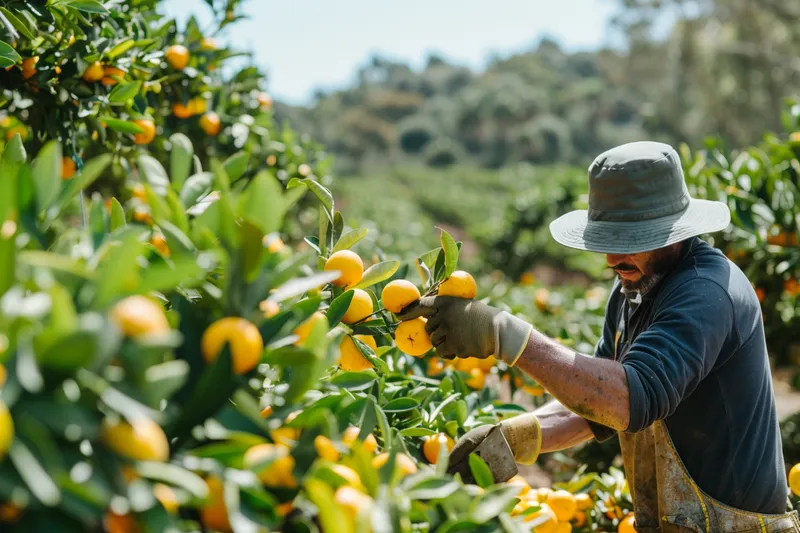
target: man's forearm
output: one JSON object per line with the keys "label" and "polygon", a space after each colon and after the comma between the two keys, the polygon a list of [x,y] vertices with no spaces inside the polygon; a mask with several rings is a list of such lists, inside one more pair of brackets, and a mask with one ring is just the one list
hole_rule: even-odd
{"label": "man's forearm", "polygon": [[515,366],[530,375],[564,406],[579,416],[621,431],[628,429],[630,417],[629,392],[625,371],[620,363],[611,360],[591,357],[580,354],[560,344],[539,332],[534,330],[526,347]]}
{"label": "man's forearm", "polygon": [[567,449],[589,440],[594,436],[586,420],[566,408],[556,400],[552,400],[534,411],[539,421],[542,433],[542,440],[541,453],[553,452]]}

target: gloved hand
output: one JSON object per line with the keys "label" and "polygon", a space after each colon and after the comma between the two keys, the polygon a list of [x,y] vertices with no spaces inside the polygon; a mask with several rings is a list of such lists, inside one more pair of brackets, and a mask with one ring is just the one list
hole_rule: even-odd
{"label": "gloved hand", "polygon": [[422,298],[406,307],[397,315],[400,320],[408,320],[419,317],[427,317],[426,329],[437,352],[442,358],[467,357],[487,358],[492,355],[513,366],[528,343],[533,327],[505,311],[489,306],[478,301],[448,296],[430,296]]}
{"label": "gloved hand", "polygon": [[[541,449],[542,439],[541,427],[535,413],[526,413],[501,422],[495,425],[489,424],[478,427],[468,432],[458,440],[450,454],[448,472],[452,474],[461,473],[463,478],[466,472],[469,476],[468,460],[470,453],[477,451],[486,462],[491,471],[496,482],[508,481],[503,477],[512,477],[504,474],[512,471],[506,463],[512,461],[522,464],[529,465],[535,463]],[[506,453],[494,446],[490,453],[481,453],[480,446],[489,433],[499,427],[509,448]]]}

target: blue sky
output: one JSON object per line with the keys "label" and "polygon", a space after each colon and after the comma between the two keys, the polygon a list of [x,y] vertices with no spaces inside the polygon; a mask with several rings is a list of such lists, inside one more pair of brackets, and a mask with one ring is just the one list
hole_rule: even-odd
{"label": "blue sky", "polygon": [[[620,4],[615,0],[497,0],[491,3],[486,0],[406,0],[402,2],[386,2],[362,0],[251,0],[243,5],[248,19],[237,22],[221,39],[254,54],[255,61],[268,72],[270,92],[277,98],[294,103],[306,103],[315,88],[341,87],[350,83],[358,67],[374,52],[406,61],[415,67],[421,65],[429,52],[436,52],[453,61],[480,70],[491,53],[504,55],[531,47],[543,36],[553,37],[569,50],[590,49],[613,41],[607,23]],[[210,20],[208,8],[201,0],[168,0],[163,10],[182,22],[192,12],[202,24]]]}

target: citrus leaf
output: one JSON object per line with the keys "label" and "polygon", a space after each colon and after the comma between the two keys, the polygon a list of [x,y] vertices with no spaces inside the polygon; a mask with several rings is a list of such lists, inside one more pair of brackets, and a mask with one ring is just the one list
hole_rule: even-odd
{"label": "citrus leaf", "polygon": [[342,236],[336,243],[332,250],[334,253],[338,251],[348,249],[364,238],[368,233],[368,228],[358,228],[360,229],[352,230]]}
{"label": "citrus leaf", "polygon": [[135,81],[117,84],[108,95],[109,102],[113,104],[123,104],[138,94],[142,86],[142,81]]}
{"label": "citrus leaf", "polygon": [[386,280],[393,276],[400,266],[400,261],[392,260],[394,261],[387,261],[375,264],[368,268],[364,273],[361,279],[353,288],[358,288],[363,289],[371,286]]}
{"label": "citrus leaf", "polygon": [[469,466],[474,479],[475,479],[476,484],[482,488],[486,488],[490,486],[494,483],[494,480],[490,469],[486,463],[480,456],[475,453],[471,453],[469,456]]}
{"label": "citrus leaf", "polygon": [[[169,178],[164,168],[158,160],[151,156],[143,153],[137,160],[138,167],[140,172],[153,189],[158,195],[164,195],[169,185]],[[148,201],[151,205],[151,210],[153,207],[152,203],[153,198],[148,198]]]}
{"label": "citrus leaf", "polygon": [[374,368],[379,375],[389,374],[390,370],[386,362],[376,355],[373,350],[358,338],[352,337],[352,340],[362,355]]}
{"label": "citrus leaf", "polygon": [[199,276],[203,271],[194,256],[184,256],[167,263],[160,263],[153,265],[142,271],[138,288],[140,292],[160,291],[164,291],[173,289],[179,286],[189,287],[200,283],[204,280]]}
{"label": "citrus leaf", "polygon": [[459,254],[459,249],[453,237],[446,231],[442,229],[440,239],[445,258],[444,277],[446,279],[454,272],[457,266]]}
{"label": "citrus leaf", "polygon": [[182,185],[180,192],[180,200],[183,205],[188,208],[197,204],[198,199],[207,194],[211,189],[214,178],[213,174],[209,172],[200,172],[189,177]]}
{"label": "citrus leaf", "polygon": [[48,208],[53,200],[57,197],[59,191],[61,179],[61,175],[62,153],[60,144],[56,141],[50,141],[42,148],[33,163],[32,168],[32,176],[35,188],[37,203],[40,210],[44,210]]}
{"label": "citrus leaf", "polygon": [[517,500],[518,487],[510,486],[498,485],[487,490],[475,503],[470,515],[471,520],[481,523],[487,522],[504,512],[509,512],[514,506]]}
{"label": "citrus leaf", "polygon": [[390,452],[392,447],[391,438],[391,427],[389,424],[388,419],[383,409],[373,400],[372,404],[374,412],[377,418],[379,429],[384,442],[385,451]]}
{"label": "citrus leaf", "polygon": [[339,324],[342,318],[348,309],[354,295],[354,290],[347,290],[332,301],[326,313],[330,328],[332,328]]}
{"label": "citrus leaf", "polygon": [[[173,188],[177,191],[182,191],[185,182],[190,173],[193,162],[193,147],[191,142],[187,136],[182,133],[174,133],[169,139],[171,147],[170,156],[170,176]],[[184,203],[184,205],[189,206],[194,204],[188,204]],[[211,182],[212,177],[209,181],[209,187]]]}
{"label": "citrus leaf", "polygon": [[95,0],[62,0],[61,4],[72,8],[78,10],[90,13],[107,14],[110,12],[101,3]]}
{"label": "citrus leaf", "polygon": [[318,479],[311,478],[306,481],[305,485],[307,497],[319,508],[319,519],[322,533],[354,533],[354,524],[345,513],[344,508],[336,503],[333,490],[328,484]]}
{"label": "citrus leaf", "polygon": [[400,431],[400,434],[405,437],[423,437],[435,435],[437,434],[437,432],[426,428],[418,427],[414,427],[412,428],[407,428]]}
{"label": "citrus leaf", "polygon": [[22,443],[20,439],[16,439],[13,443],[9,452],[9,456],[17,471],[23,479],[37,499],[43,504],[49,507],[53,507],[59,503],[61,496],[58,488],[50,476],[26,446]]}
{"label": "citrus leaf", "polygon": [[0,6],[0,10],[11,23],[14,27],[18,31],[29,40],[34,40],[36,37],[32,30],[24,21],[24,17],[21,19],[16,16],[16,15],[6,8]]}
{"label": "citrus leaf", "polygon": [[384,412],[390,413],[403,412],[411,410],[419,407],[420,403],[418,400],[408,397],[401,397],[393,400],[384,405],[383,408]]}
{"label": "citrus leaf", "polygon": [[223,164],[225,171],[231,182],[234,182],[243,176],[246,170],[249,159],[249,154],[246,152],[240,151],[227,158]]}
{"label": "citrus leaf", "polygon": [[328,189],[316,181],[310,178],[305,178],[301,179],[297,178],[292,178],[287,185],[287,189],[291,189],[302,185],[308,187],[312,192],[320,201],[329,220],[333,222],[333,195]]}
{"label": "citrus leaf", "polygon": [[0,40],[0,68],[5,68],[14,65],[21,60],[21,56],[16,52],[16,50],[6,43]]}
{"label": "citrus leaf", "polygon": [[279,230],[284,211],[282,195],[282,188],[276,178],[266,171],[262,171],[257,174],[245,190],[241,197],[240,212],[242,216],[251,222],[265,234],[271,233]]}
{"label": "citrus leaf", "polygon": [[207,484],[201,477],[194,473],[177,465],[168,463],[145,461],[138,461],[135,467],[137,473],[143,477],[148,479],[162,481],[175,486],[183,488],[190,493],[193,497],[201,500],[208,497],[208,488]]}
{"label": "citrus leaf", "polygon": [[90,186],[103,172],[108,166],[113,158],[112,154],[103,154],[89,160],[78,174],[69,181],[65,193],[62,197],[60,203],[62,207],[82,190]]}
{"label": "citrus leaf", "polygon": [[125,133],[135,134],[143,132],[143,128],[133,122],[106,116],[97,117],[104,125],[113,130]]}
{"label": "citrus leaf", "polygon": [[317,288],[338,278],[339,274],[336,272],[322,272],[303,278],[296,278],[289,281],[277,289],[274,293],[270,295],[268,299],[279,303],[280,302],[293,297],[298,296],[310,290]]}
{"label": "citrus leaf", "polygon": [[338,374],[331,379],[331,383],[336,386],[342,388],[352,391],[364,390],[370,387],[375,382],[377,378],[373,373],[363,372],[344,372],[339,374]]}
{"label": "citrus leaf", "polygon": [[114,59],[119,56],[123,54],[131,48],[135,46],[135,41],[131,39],[126,39],[117,44],[104,54],[109,59]]}
{"label": "citrus leaf", "polygon": [[408,489],[407,496],[413,500],[439,500],[447,498],[460,489],[461,485],[456,481],[452,479],[432,477],[423,480],[413,485]]}

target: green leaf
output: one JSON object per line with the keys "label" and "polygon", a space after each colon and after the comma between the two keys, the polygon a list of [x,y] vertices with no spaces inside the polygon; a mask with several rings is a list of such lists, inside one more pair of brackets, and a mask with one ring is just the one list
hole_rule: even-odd
{"label": "green leaf", "polygon": [[95,0],[62,0],[61,4],[72,8],[78,10],[90,13],[107,14],[110,12],[101,3]]}
{"label": "green leaf", "polygon": [[140,92],[142,85],[142,81],[133,81],[131,82],[125,82],[117,84],[108,95],[109,102],[113,104],[123,104],[135,96]]}
{"label": "green leaf", "polygon": [[0,297],[14,284],[16,276],[16,232],[10,232],[0,231]]}
{"label": "green leaf", "polygon": [[518,487],[499,485],[490,488],[479,498],[470,514],[470,518],[476,522],[483,523],[491,520],[504,512],[509,512],[517,501]]}
{"label": "green leaf", "polygon": [[136,42],[132,39],[126,39],[117,44],[104,54],[108,59],[112,60],[119,56],[123,54],[131,48],[135,46]]}
{"label": "green leaf", "polygon": [[80,261],[67,256],[61,255],[55,253],[38,250],[26,250],[19,253],[19,262],[26,265],[46,268],[58,272],[68,273],[87,280],[93,278],[93,273]]}
{"label": "green leaf", "polygon": [[279,230],[283,216],[284,210],[282,198],[282,189],[276,178],[266,171],[262,171],[257,174],[241,196],[240,214],[251,222],[265,234],[271,233]]}
{"label": "green leaf", "polygon": [[407,497],[413,500],[442,500],[449,497],[460,489],[461,485],[456,481],[452,479],[433,477],[428,477],[408,488]]}
{"label": "green leaf", "polygon": [[477,485],[483,488],[491,486],[494,482],[493,476],[490,469],[484,460],[480,456],[475,453],[471,453],[469,456],[469,467]]}
{"label": "green leaf", "polygon": [[13,443],[9,452],[9,457],[15,468],[35,497],[44,505],[50,507],[54,507],[60,502],[61,496],[58,488],[50,476],[26,446],[22,443],[20,439],[16,439]]}
{"label": "green leaf", "polygon": [[393,276],[400,266],[400,261],[392,260],[394,261],[387,261],[375,264],[368,268],[363,274],[361,280],[352,288],[358,288],[363,289],[371,286],[386,280]]}
{"label": "green leaf", "polygon": [[430,429],[419,427],[414,427],[412,428],[407,428],[400,431],[400,434],[404,437],[423,437],[435,435],[438,433]]}
{"label": "green leaf", "polygon": [[61,183],[61,172],[62,154],[60,144],[56,141],[50,141],[42,148],[33,163],[32,172],[32,176],[35,188],[37,203],[40,211],[45,210],[49,207],[52,201],[57,197]]}
{"label": "green leaf", "polygon": [[[171,147],[170,156],[170,170],[172,186],[177,191],[181,191],[181,199],[183,202],[183,189],[184,183],[189,175],[193,162],[193,147],[189,138],[182,133],[174,133],[169,139]],[[209,186],[214,177],[209,173]],[[195,204],[186,204],[184,201],[184,205],[188,207]]]}
{"label": "green leaf", "polygon": [[352,230],[342,236],[336,243],[332,250],[333,253],[350,248],[365,237],[368,233],[368,228],[360,228],[358,229]]}
{"label": "green leaf", "polygon": [[124,133],[135,134],[140,133],[144,131],[141,127],[133,122],[127,121],[108,116],[102,116],[97,118],[108,127],[116,131]]}
{"label": "green leaf", "polygon": [[138,239],[142,229],[130,227],[118,242],[113,243],[105,259],[97,270],[97,283],[95,296],[97,305],[102,307],[108,304],[121,293],[123,288],[127,285],[135,284],[137,271],[139,267],[137,260],[142,251],[144,244]]}
{"label": "green leaf", "polygon": [[329,190],[316,181],[310,178],[305,178],[301,179],[297,178],[292,178],[287,185],[287,190],[302,185],[308,187],[319,200],[324,208],[325,212],[330,220],[333,221],[333,195]]}
{"label": "green leaf", "polygon": [[455,270],[457,266],[459,254],[459,249],[454,239],[447,231],[441,230],[441,235],[440,240],[445,256],[445,265],[444,278],[448,278]]}
{"label": "green leaf", "polygon": [[189,237],[179,228],[170,223],[165,221],[160,221],[159,227],[164,235],[168,245],[174,255],[183,254],[194,254],[196,251],[196,247]]}
{"label": "green leaf", "polygon": [[353,290],[347,290],[332,301],[326,313],[330,327],[332,328],[339,324],[342,318],[347,311],[354,295],[355,294]]}
{"label": "green leaf", "polygon": [[138,290],[143,292],[156,291],[165,291],[173,289],[182,284],[186,287],[196,285],[202,282],[202,278],[196,278],[202,273],[202,269],[197,263],[195,256],[184,256],[167,263],[161,263],[153,265],[142,271],[138,288]]}
{"label": "green leaf", "polygon": [[158,160],[151,156],[146,154],[141,154],[137,160],[139,171],[145,179],[153,188],[156,193],[160,195],[164,195],[170,183],[166,171]]}
{"label": "green leaf", "polygon": [[[249,154],[246,152],[240,151],[227,158],[223,164],[225,171],[231,182],[234,182],[243,176],[246,170],[249,159]],[[268,174],[265,170],[263,172]]]}
{"label": "green leaf", "polygon": [[23,17],[20,19],[12,12],[6,8],[0,6],[0,10],[11,23],[14,27],[18,31],[29,40],[34,40],[36,36],[33,31],[35,28],[31,28],[26,24],[27,20]]}
{"label": "green leaf", "polygon": [[377,379],[376,374],[364,371],[366,372],[343,372],[334,376],[331,380],[332,385],[352,391],[365,390],[370,387]]}
{"label": "green leaf", "polygon": [[405,412],[419,407],[420,403],[418,400],[408,397],[401,397],[393,400],[384,405],[383,408],[384,412],[390,413]]}
{"label": "green leaf", "polygon": [[112,232],[119,228],[126,227],[126,220],[124,210],[120,203],[116,198],[112,197],[111,202],[110,229]]}
{"label": "green leaf", "polygon": [[208,172],[203,172],[192,175],[184,182],[180,192],[180,199],[182,204],[188,208],[196,204],[198,199],[210,192],[214,177],[212,173]]}
{"label": "green leaf", "polygon": [[145,478],[164,482],[184,489],[188,492],[195,498],[203,500],[208,497],[208,487],[205,481],[201,477],[194,473],[177,465],[168,463],[143,461],[138,461],[135,467],[138,474]]}
{"label": "green leaf", "polygon": [[22,59],[20,55],[16,52],[16,50],[6,43],[0,40],[0,68],[5,68],[16,64]]}
{"label": "green leaf", "polygon": [[108,166],[113,158],[112,154],[103,154],[93,158],[86,163],[81,171],[69,181],[66,192],[62,198],[60,203],[62,207],[82,190],[90,186],[103,172]]}
{"label": "green leaf", "polygon": [[333,490],[328,484],[318,479],[307,479],[305,485],[307,497],[319,508],[319,519],[322,533],[354,533],[353,522],[349,519],[345,513],[344,508],[336,503]]}
{"label": "green leaf", "polygon": [[308,277],[292,279],[281,286],[275,292],[269,296],[269,300],[280,302],[293,297],[298,296],[308,291],[322,286],[334,280],[338,277],[338,273],[334,272],[321,272]]}
{"label": "green leaf", "polygon": [[378,422],[378,426],[385,445],[385,451],[390,452],[392,447],[391,438],[391,427],[388,421],[388,419],[383,409],[378,404],[373,401],[372,405]]}

